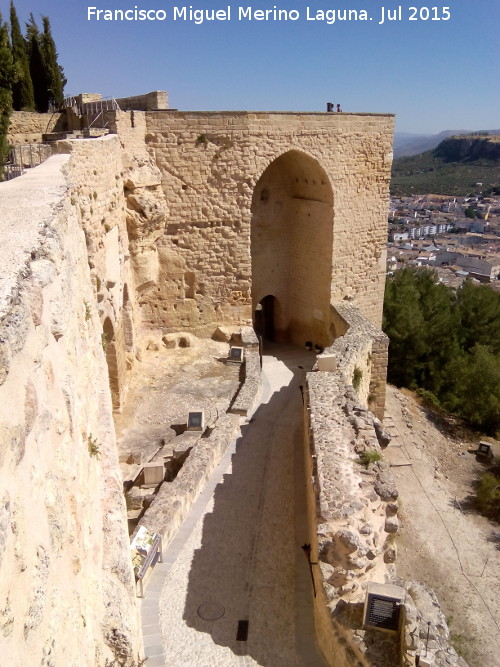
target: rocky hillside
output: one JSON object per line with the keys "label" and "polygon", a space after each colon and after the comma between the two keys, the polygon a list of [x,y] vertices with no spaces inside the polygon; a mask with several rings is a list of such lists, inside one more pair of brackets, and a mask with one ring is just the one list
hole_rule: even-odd
{"label": "rocky hillside", "polygon": [[500,137],[496,135],[460,135],[445,139],[434,149],[415,156],[400,158],[393,162],[391,193],[395,195],[403,195],[431,193],[447,195],[466,195],[500,183]]}
{"label": "rocky hillside", "polygon": [[500,158],[500,136],[486,136],[462,135],[460,136],[454,136],[441,142],[434,151],[434,155],[441,158],[446,162],[465,162],[490,160],[499,162]]}

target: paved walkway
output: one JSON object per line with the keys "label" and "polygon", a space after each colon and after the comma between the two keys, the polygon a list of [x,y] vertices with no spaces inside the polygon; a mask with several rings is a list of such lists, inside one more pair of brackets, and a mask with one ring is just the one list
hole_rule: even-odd
{"label": "paved walkway", "polygon": [[[262,404],[247,424],[242,426],[242,436],[230,448],[177,534],[165,551],[163,563],[157,565],[146,587],[141,609],[147,667],[198,667],[250,665],[323,667],[324,662],[317,652],[313,636],[311,580],[307,561],[300,547],[307,539],[302,451],[303,433],[302,404],[299,385],[304,384],[304,373],[314,361],[314,356],[297,348],[274,347],[264,358],[264,395]],[[236,639],[240,621],[248,621],[247,640]]]}

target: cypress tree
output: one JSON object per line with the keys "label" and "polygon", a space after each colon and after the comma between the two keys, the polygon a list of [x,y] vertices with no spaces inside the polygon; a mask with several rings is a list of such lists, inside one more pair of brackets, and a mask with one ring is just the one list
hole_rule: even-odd
{"label": "cypress tree", "polygon": [[29,64],[24,39],[21,32],[18,17],[13,2],[11,0],[10,15],[12,53],[14,72],[12,85],[13,101],[13,106],[15,110],[33,110],[35,105],[34,100],[33,86],[29,69]]}
{"label": "cypress tree", "polygon": [[48,85],[48,94],[49,102],[58,107],[62,106],[64,98],[64,88],[66,81],[62,67],[58,63],[58,54],[51,33],[50,21],[48,17],[42,15],[43,31],[41,38],[41,50],[47,77]]}
{"label": "cypress tree", "polygon": [[13,69],[12,66],[12,55],[9,40],[9,36],[7,24],[3,21],[0,13],[0,181],[3,180],[3,167],[8,150],[8,145],[6,137],[9,125],[9,119],[12,108],[12,92],[11,85]]}
{"label": "cypress tree", "polygon": [[37,111],[43,113],[48,111],[49,101],[48,90],[50,86],[48,79],[47,71],[40,47],[40,34],[32,13],[30,16],[30,20],[26,25],[26,47],[28,55],[30,72],[33,85],[35,106]]}

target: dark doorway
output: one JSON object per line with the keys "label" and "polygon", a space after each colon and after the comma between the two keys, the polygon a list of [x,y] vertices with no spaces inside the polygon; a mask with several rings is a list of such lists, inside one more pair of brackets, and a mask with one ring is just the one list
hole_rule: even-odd
{"label": "dark doorway", "polygon": [[254,325],[256,333],[264,339],[268,341],[275,341],[275,312],[276,298],[272,295],[268,295],[262,299],[255,310]]}

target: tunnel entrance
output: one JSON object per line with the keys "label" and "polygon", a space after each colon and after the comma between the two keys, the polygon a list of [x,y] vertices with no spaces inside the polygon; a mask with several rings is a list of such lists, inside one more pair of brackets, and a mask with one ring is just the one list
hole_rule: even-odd
{"label": "tunnel entrance", "polygon": [[324,347],[330,343],[330,296],[332,273],[333,229],[333,193],[328,176],[318,161],[300,151],[292,150],[278,157],[267,167],[255,186],[252,203],[251,244],[252,276],[252,293],[254,324],[264,338],[280,343],[304,344],[307,340]]}
{"label": "tunnel entrance", "polygon": [[276,298],[272,295],[267,295],[258,304],[254,312],[254,327],[257,334],[265,340],[273,342],[275,339],[275,313],[277,310]]}

